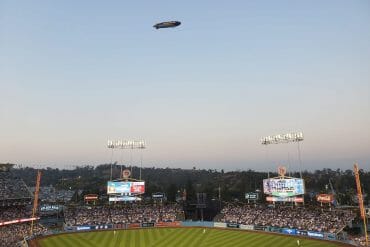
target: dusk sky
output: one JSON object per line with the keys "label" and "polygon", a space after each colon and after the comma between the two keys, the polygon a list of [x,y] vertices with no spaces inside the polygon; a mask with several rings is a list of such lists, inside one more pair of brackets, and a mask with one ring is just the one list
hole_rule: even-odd
{"label": "dusk sky", "polygon": [[[242,170],[275,170],[280,163],[294,170],[298,170],[297,144],[261,146],[260,137],[293,131],[303,131],[305,139],[301,144],[303,169],[338,168],[351,170],[356,160],[363,169],[370,170],[370,1],[241,1],[26,1],[0,0],[0,163],[11,163],[34,166],[69,167],[73,165],[96,165],[110,162],[112,156],[106,146],[108,139],[147,140],[147,149],[142,152],[144,166]],[[155,23],[169,20],[180,20],[183,24],[177,28],[156,30],[152,27]],[[130,150],[114,152],[113,160],[127,164],[130,160]],[[133,151],[132,159],[136,166],[140,159],[139,151]]]}

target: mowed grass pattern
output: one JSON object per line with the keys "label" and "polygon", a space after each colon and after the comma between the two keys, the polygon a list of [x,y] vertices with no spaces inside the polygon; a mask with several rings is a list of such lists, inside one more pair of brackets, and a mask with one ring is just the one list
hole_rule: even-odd
{"label": "mowed grass pattern", "polygon": [[[41,247],[64,247],[71,246],[75,247],[79,246],[84,247],[151,247],[159,247],[225,247],[266,246],[282,247],[297,246],[297,238],[289,236],[261,234],[256,232],[234,231],[211,228],[206,228],[206,232],[203,234],[203,228],[146,228],[148,229],[126,230],[116,230],[116,234],[112,231],[88,232],[72,234],[62,234],[38,240]],[[339,244],[308,239],[300,239],[300,246],[304,247],[335,246]]]}

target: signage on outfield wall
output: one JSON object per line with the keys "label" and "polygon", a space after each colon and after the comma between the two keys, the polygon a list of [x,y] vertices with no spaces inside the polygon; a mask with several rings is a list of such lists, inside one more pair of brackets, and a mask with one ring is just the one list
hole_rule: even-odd
{"label": "signage on outfield wall", "polygon": [[119,229],[126,229],[126,224],[114,224],[114,227],[112,228]]}
{"label": "signage on outfield wall", "polygon": [[326,239],[332,240],[336,240],[336,234],[332,233],[325,233]]}
{"label": "signage on outfield wall", "polygon": [[130,223],[129,225],[128,223],[128,228],[140,228],[141,224],[140,226],[140,223]]}
{"label": "signage on outfield wall", "polygon": [[279,233],[280,232],[280,228],[278,227],[270,227],[269,230],[271,232],[275,232]]}
{"label": "signage on outfield wall", "polygon": [[261,226],[255,225],[254,228],[254,230],[265,231],[266,231],[267,227],[265,226]]}
{"label": "signage on outfield wall", "polygon": [[301,230],[297,230],[297,235],[307,236],[308,235],[307,231]]}
{"label": "signage on outfield wall", "polygon": [[181,222],[177,221],[173,221],[175,222],[159,222],[155,223],[155,226],[158,227],[176,227],[181,225]]}
{"label": "signage on outfield wall", "polygon": [[281,233],[292,235],[296,235],[297,234],[297,230],[295,229],[286,228],[282,228],[281,231]]}
{"label": "signage on outfield wall", "polygon": [[252,225],[246,225],[240,224],[239,227],[240,229],[247,230],[254,230],[254,226]]}
{"label": "signage on outfield wall", "polygon": [[65,228],[65,230],[70,231],[72,230],[73,232],[74,229],[78,231],[96,230],[112,229],[113,227],[113,225],[109,224],[111,225],[90,225],[78,226],[74,228]]}
{"label": "signage on outfield wall", "polygon": [[310,237],[320,238],[324,238],[324,234],[320,232],[317,232],[307,231],[307,235]]}
{"label": "signage on outfield wall", "polygon": [[108,229],[112,228],[112,225],[108,226],[110,225],[98,225],[91,228],[93,228],[95,227],[96,230],[104,229]]}
{"label": "signage on outfield wall", "polygon": [[152,222],[144,222],[146,223],[142,223],[141,226],[144,227],[154,227],[154,223]]}
{"label": "signage on outfield wall", "polygon": [[76,229],[77,231],[84,230],[91,230],[91,226],[77,226]]}
{"label": "signage on outfield wall", "polygon": [[64,230],[67,231],[75,231],[76,229],[76,227],[74,226],[68,226],[64,227]]}
{"label": "signage on outfield wall", "polygon": [[220,222],[215,222],[214,225],[214,227],[225,228],[227,227],[226,223]]}
{"label": "signage on outfield wall", "polygon": [[227,227],[232,228],[239,228],[239,224],[235,223],[227,223]]}

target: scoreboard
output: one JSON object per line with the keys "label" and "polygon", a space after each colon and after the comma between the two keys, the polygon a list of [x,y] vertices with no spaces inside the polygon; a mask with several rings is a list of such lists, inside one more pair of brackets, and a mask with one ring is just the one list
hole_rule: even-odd
{"label": "scoreboard", "polygon": [[107,186],[107,194],[110,195],[118,194],[125,195],[136,195],[145,193],[145,183],[144,181],[136,182],[112,181],[108,181]]}
{"label": "scoreboard", "polygon": [[270,195],[277,197],[290,197],[305,194],[304,181],[303,179],[295,178],[271,178],[269,179],[264,179],[263,182],[263,189],[265,194]]}

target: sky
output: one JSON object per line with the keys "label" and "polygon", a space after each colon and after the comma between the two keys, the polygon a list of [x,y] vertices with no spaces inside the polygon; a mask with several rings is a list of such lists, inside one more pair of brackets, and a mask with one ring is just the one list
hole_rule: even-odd
{"label": "sky", "polygon": [[[260,137],[293,131],[303,131],[305,140],[300,144],[303,169],[311,170],[325,168],[352,169],[354,161],[362,168],[370,171],[370,2],[366,0],[350,1],[242,1],[37,1],[0,0],[0,161],[32,166],[47,166],[65,168],[77,165],[95,165],[116,161],[120,163],[137,165],[143,156],[143,166],[238,170],[276,170],[277,165],[284,165],[293,170],[299,170],[298,147],[296,143],[265,146],[260,144]],[[112,153],[106,146],[108,140],[146,140],[146,150],[117,150]],[[156,22],[176,20],[183,22],[178,28],[157,30],[152,27]]]}

